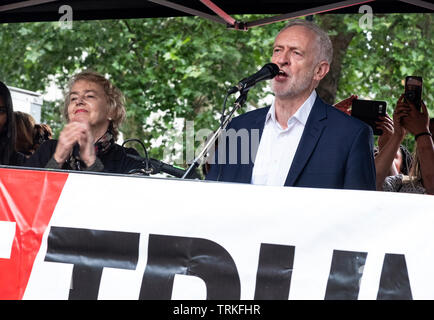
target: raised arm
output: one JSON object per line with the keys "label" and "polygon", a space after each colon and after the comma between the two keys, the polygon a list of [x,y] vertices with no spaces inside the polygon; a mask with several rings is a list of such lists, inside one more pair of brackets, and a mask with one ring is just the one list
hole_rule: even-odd
{"label": "raised arm", "polygon": [[421,172],[423,185],[428,194],[434,195],[434,146],[432,137],[432,133],[429,129],[429,116],[427,108],[422,100],[421,107],[421,112],[412,106],[407,106],[408,111],[408,115],[403,122],[403,126],[412,134],[415,135],[417,155]]}
{"label": "raised arm", "polygon": [[[408,110],[403,102],[403,96],[401,96],[398,101],[393,116],[393,127],[392,134],[388,134],[388,138],[384,139],[379,140],[379,152],[375,158],[376,176],[376,186],[377,190],[383,190],[383,186],[384,180],[391,172],[391,168],[394,169],[394,166],[392,166],[394,158],[406,133],[405,129],[401,126],[401,122],[403,117],[407,116]],[[388,126],[383,124],[383,131]],[[397,175],[396,169],[392,173]]]}

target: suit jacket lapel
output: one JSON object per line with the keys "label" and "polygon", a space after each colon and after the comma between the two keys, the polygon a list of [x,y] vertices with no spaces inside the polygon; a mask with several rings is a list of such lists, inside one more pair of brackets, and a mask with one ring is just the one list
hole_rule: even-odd
{"label": "suit jacket lapel", "polygon": [[285,182],[285,186],[293,186],[305,166],[317,143],[325,127],[325,122],[323,120],[327,117],[326,110],[326,106],[318,96],[316,99],[309,116],[304,130],[298,146],[291,166]]}

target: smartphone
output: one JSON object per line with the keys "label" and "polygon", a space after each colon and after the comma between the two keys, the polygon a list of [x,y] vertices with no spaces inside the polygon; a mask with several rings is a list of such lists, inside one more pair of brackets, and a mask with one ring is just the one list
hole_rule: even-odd
{"label": "smartphone", "polygon": [[376,128],[376,121],[380,121],[380,117],[386,115],[387,102],[383,101],[369,100],[364,100],[356,99],[352,101],[351,115],[361,120],[370,125],[373,130],[373,135],[382,135],[382,130]]}
{"label": "smartphone", "polygon": [[415,105],[416,109],[419,111],[421,110],[422,88],[423,81],[421,76],[407,76],[405,80],[405,90],[404,97],[407,102],[410,102]]}

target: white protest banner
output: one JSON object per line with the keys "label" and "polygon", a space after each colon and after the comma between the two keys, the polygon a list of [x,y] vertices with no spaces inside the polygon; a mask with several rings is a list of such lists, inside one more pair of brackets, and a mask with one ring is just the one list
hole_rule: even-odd
{"label": "white protest banner", "polygon": [[[0,274],[9,273],[8,277],[0,277],[0,299],[225,299],[253,300],[258,299],[292,300],[311,299],[434,299],[434,276],[430,269],[434,259],[434,246],[432,232],[434,225],[434,197],[425,195],[360,191],[258,186],[214,182],[72,173],[0,169],[1,193],[1,221],[15,222],[17,230],[9,259],[0,258]],[[25,241],[31,245],[22,246]]]}

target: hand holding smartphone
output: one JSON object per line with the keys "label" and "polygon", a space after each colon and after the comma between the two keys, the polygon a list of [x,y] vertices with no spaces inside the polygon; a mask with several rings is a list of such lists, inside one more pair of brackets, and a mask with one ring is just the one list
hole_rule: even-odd
{"label": "hand holding smartphone", "polygon": [[386,114],[386,110],[387,104],[385,101],[365,100],[355,99],[352,103],[351,115],[361,120],[370,125],[373,130],[373,135],[382,135],[383,133],[382,129],[377,129],[377,125],[376,122],[381,121],[380,117],[384,117]]}
{"label": "hand holding smartphone", "polygon": [[423,82],[422,77],[416,76],[407,76],[405,80],[405,94],[404,92],[405,101],[414,105],[418,111],[421,111],[422,90],[422,86]]}

